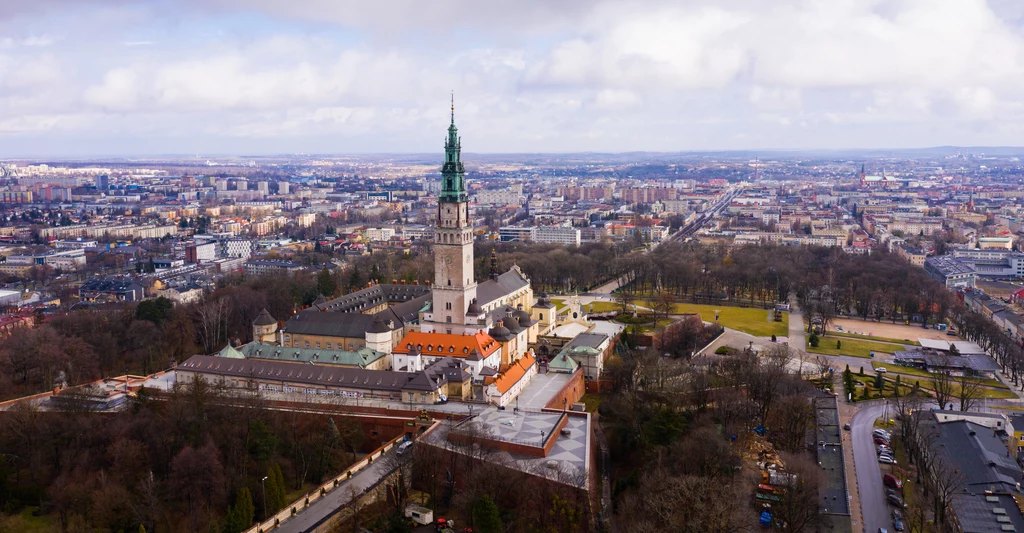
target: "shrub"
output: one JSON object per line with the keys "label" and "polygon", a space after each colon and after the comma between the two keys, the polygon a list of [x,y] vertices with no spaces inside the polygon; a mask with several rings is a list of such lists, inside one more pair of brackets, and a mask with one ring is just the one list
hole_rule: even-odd
{"label": "shrub", "polygon": [[731,351],[729,347],[725,346],[720,346],[715,350],[715,354],[720,355],[728,355]]}
{"label": "shrub", "polygon": [[771,337],[771,342],[777,342],[777,338],[775,334],[774,333]]}
{"label": "shrub", "polygon": [[841,340],[837,340],[836,345],[836,350],[841,349]]}
{"label": "shrub", "polygon": [[808,342],[810,346],[816,348],[818,347],[820,343],[820,339],[819,338],[816,334],[812,334],[808,339]]}

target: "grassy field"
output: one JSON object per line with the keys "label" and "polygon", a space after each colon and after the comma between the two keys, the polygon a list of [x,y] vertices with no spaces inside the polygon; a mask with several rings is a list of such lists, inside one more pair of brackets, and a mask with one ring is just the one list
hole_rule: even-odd
{"label": "grassy field", "polygon": [[52,515],[33,516],[32,512],[38,508],[27,507],[17,515],[11,516],[6,525],[10,528],[9,531],[16,531],[20,533],[46,533],[59,530],[57,524]]}
{"label": "grassy field", "polygon": [[[789,331],[789,314],[784,312],[782,322],[773,322],[769,317],[770,310],[747,308],[678,303],[673,306],[673,314],[699,314],[702,320],[713,323],[715,319],[715,309],[720,310],[719,322],[722,326],[744,332],[755,336],[768,337],[772,335],[781,336],[787,336]],[[645,307],[650,307],[650,301],[642,300],[636,304]]]}
{"label": "grassy field", "polygon": [[613,311],[620,311],[622,307],[618,304],[613,302],[596,301],[586,305],[584,307],[588,312],[601,313]]}
{"label": "grassy field", "polygon": [[[931,393],[934,389],[929,380],[923,378],[919,379],[901,379],[900,392],[902,396],[906,396],[912,391],[915,380],[919,385],[921,390]],[[1013,392],[1005,388],[995,388],[981,387],[982,397],[989,399],[1012,399],[1017,397]],[[853,377],[854,380],[865,384],[871,387],[871,399],[879,398],[878,390],[874,388],[874,378],[871,376],[861,376],[855,373]],[[894,378],[887,377],[883,378],[885,382],[885,397],[891,397],[895,386]],[[854,399],[859,401],[863,399],[861,395],[863,388],[857,388]],[[953,392],[955,396],[959,394],[959,387],[954,386]]]}
{"label": "grassy field", "polygon": [[858,339],[871,341],[895,343],[907,345],[920,346],[919,342],[915,340],[905,339],[899,339],[856,334],[844,332],[837,332],[831,330],[827,332],[828,337],[840,337]]}
{"label": "grassy field", "polygon": [[[839,339],[826,337],[821,339],[818,348],[812,347],[808,344],[806,348],[808,352],[830,355],[839,355],[869,358],[871,352],[881,352],[890,354],[897,350],[902,349],[902,346],[896,344],[884,343],[848,338]],[[836,340],[840,341],[841,348],[836,349]]]}
{"label": "grassy field", "polygon": [[[900,374],[906,376],[911,376],[916,378],[931,379],[930,373],[920,369],[898,365],[882,363],[874,363],[873,368],[885,368],[887,373]],[[1002,389],[1009,389],[1006,385],[995,379],[979,379],[980,383],[987,387]]]}
{"label": "grassy field", "polygon": [[553,298],[549,300],[555,305],[556,310],[561,308],[565,306],[565,299]]}
{"label": "grassy field", "polygon": [[596,412],[605,397],[603,395],[587,393],[582,397],[581,402],[585,404],[587,412],[591,413]]}

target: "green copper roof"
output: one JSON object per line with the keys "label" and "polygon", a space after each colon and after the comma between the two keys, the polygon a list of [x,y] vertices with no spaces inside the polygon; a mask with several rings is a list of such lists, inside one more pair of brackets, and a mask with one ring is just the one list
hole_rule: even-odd
{"label": "green copper roof", "polygon": [[555,357],[548,362],[549,369],[560,370],[571,372],[575,371],[579,364],[571,357],[570,357],[563,351],[555,356]]}
{"label": "green copper roof", "polygon": [[452,99],[452,108],[451,123],[448,129],[448,136],[445,143],[445,161],[442,168],[442,186],[439,198],[439,202],[463,202],[468,201],[465,182],[465,170],[461,158],[461,140],[458,135],[458,131],[454,121],[454,102]]}
{"label": "green copper roof", "polygon": [[364,368],[387,355],[368,348],[363,348],[356,351],[317,349],[313,348],[293,348],[255,342],[241,346],[239,350],[245,358],[319,364],[354,366]]}
{"label": "green copper roof", "polygon": [[220,357],[223,357],[237,359],[244,359],[246,356],[233,347],[229,344],[216,354]]}

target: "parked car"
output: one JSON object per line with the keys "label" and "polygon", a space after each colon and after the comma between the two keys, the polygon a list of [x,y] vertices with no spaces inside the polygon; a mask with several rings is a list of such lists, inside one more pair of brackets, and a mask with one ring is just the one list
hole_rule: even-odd
{"label": "parked car", "polygon": [[881,445],[876,449],[876,454],[880,455],[883,454],[892,455],[893,451],[890,447],[882,445]]}
{"label": "parked car", "polygon": [[873,430],[873,436],[883,437],[887,439],[891,439],[891,434],[889,431],[881,429],[877,429]]}
{"label": "parked car", "polygon": [[404,454],[412,445],[414,441],[405,441],[398,446],[396,454],[400,455]]}
{"label": "parked car", "polygon": [[887,503],[900,508],[904,508],[905,505],[903,501],[899,496],[894,494],[887,495]]}
{"label": "parked car", "polygon": [[902,514],[900,510],[898,509],[893,509],[892,512],[892,516],[894,520],[898,518],[902,520]]}
{"label": "parked car", "polygon": [[[898,478],[892,474],[883,474],[883,484],[887,487],[889,487],[893,489],[902,490],[903,486],[903,482]],[[894,513],[894,519],[896,516]]]}
{"label": "parked car", "polygon": [[848,431],[851,430],[851,426],[850,423],[846,423],[843,428]]}
{"label": "parked car", "polygon": [[884,455],[879,457],[878,461],[881,463],[886,464],[897,464],[896,460],[890,456],[889,456]]}
{"label": "parked car", "polygon": [[900,532],[904,531],[904,525],[901,519],[899,518],[894,518],[893,523],[893,527],[895,531]]}
{"label": "parked car", "polygon": [[878,445],[890,446],[891,444],[889,440],[881,437],[874,437],[874,443]]}

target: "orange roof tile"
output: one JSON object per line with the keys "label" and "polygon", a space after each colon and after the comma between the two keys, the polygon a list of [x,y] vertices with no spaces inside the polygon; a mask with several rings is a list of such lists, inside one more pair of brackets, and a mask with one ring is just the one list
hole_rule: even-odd
{"label": "orange roof tile", "polygon": [[501,394],[505,393],[526,374],[527,370],[535,363],[535,359],[532,353],[528,352],[525,356],[521,358],[511,365],[508,370],[495,378],[493,383],[497,389]]}
{"label": "orange roof tile", "polygon": [[459,358],[467,358],[475,348],[484,359],[500,349],[500,344],[485,332],[479,332],[473,335],[463,335],[455,334],[418,332],[413,331],[406,334],[394,349],[393,353],[407,354],[413,346],[417,347],[424,356],[449,356]]}

